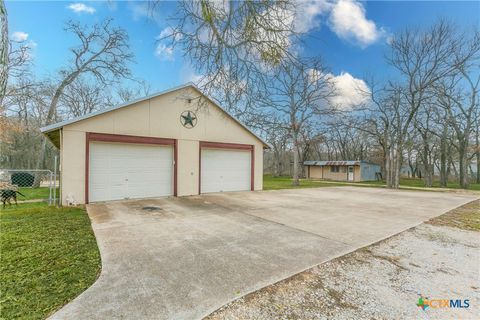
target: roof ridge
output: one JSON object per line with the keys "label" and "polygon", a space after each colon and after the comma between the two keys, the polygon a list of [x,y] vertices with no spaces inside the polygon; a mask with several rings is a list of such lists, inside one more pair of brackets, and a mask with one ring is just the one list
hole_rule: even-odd
{"label": "roof ridge", "polygon": [[101,110],[94,112],[89,113],[84,115],[69,119],[45,126],[40,128],[40,131],[45,134],[63,127],[70,124],[88,119],[90,118],[126,107],[136,103],[155,98],[162,95],[182,89],[189,87],[192,87],[198,91],[212,103],[251,134],[263,143],[267,147],[271,148],[271,145],[265,141],[238,119],[234,116],[225,110],[222,106],[207,95],[196,85],[192,82],[188,82],[181,85],[173,87],[169,89],[161,91],[136,99]]}

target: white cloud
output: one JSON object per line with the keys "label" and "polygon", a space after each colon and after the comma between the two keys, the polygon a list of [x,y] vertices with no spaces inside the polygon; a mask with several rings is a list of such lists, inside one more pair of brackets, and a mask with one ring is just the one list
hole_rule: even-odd
{"label": "white cloud", "polygon": [[353,40],[363,47],[365,47],[377,41],[383,36],[384,32],[381,28],[379,29],[373,21],[366,18],[366,11],[363,5],[359,2],[355,0],[339,0],[335,5],[334,3],[329,19],[329,24],[331,29],[341,38],[348,40]]}
{"label": "white cloud", "polygon": [[[169,37],[174,34],[174,29],[171,27],[167,27],[162,30],[157,38],[159,40],[161,40],[165,38]],[[182,35],[180,34],[176,34],[175,37],[176,42],[182,38]]]}
{"label": "white cloud", "polygon": [[330,80],[333,84],[335,89],[335,95],[330,98],[330,103],[334,106],[339,108],[343,110],[348,110],[360,105],[368,103],[370,100],[369,92],[370,94],[370,89],[364,80],[355,78],[347,72],[343,72],[337,76],[330,74],[328,76]]}
{"label": "white cloud", "polygon": [[161,31],[158,37],[159,39],[170,36],[173,33],[173,29],[171,27],[167,27]]}
{"label": "white cloud", "polygon": [[34,60],[36,56],[36,50],[38,46],[38,45],[35,41],[31,40],[29,40],[26,44],[26,45],[29,50],[27,50],[26,55],[26,56],[28,60]]}
{"label": "white cloud", "polygon": [[11,38],[13,41],[20,42],[26,41],[28,38],[29,34],[21,31],[15,31],[11,36]]}
{"label": "white cloud", "polygon": [[370,89],[364,80],[356,78],[347,72],[342,72],[336,76],[331,73],[324,73],[316,69],[308,69],[307,74],[311,82],[318,81],[325,81],[329,82],[331,87],[334,91],[334,94],[327,99],[332,106],[341,110],[350,110],[358,106],[370,103]]}
{"label": "white cloud", "polygon": [[27,45],[28,47],[32,49],[36,49],[38,46],[38,45],[35,41],[31,40],[30,40]]}
{"label": "white cloud", "polygon": [[96,9],[83,3],[73,3],[68,6],[68,8],[71,10],[76,13],[86,13],[91,14],[95,13]]}
{"label": "white cloud", "polygon": [[[169,61],[173,61],[174,59],[174,49],[173,45],[168,45],[162,42],[160,42],[155,49],[155,56],[156,56],[161,60]],[[166,27],[166,28],[162,30],[158,36],[155,38],[158,40],[163,41],[168,43],[171,39],[172,38],[166,38],[172,35],[174,31],[171,27]],[[174,40],[177,41],[181,39],[181,35],[177,34]]]}
{"label": "white cloud", "polygon": [[174,51],[172,46],[168,46],[162,43],[159,43],[156,48],[155,51],[155,56],[156,56],[161,60],[165,60],[170,61],[174,60],[174,54],[173,56]]}
{"label": "white cloud", "polygon": [[297,11],[295,19],[295,31],[301,33],[306,33],[316,28],[320,27],[322,15],[329,11],[331,5],[328,1],[324,0],[309,0],[307,1],[299,1],[297,4]]}
{"label": "white cloud", "polygon": [[337,36],[343,39],[352,41],[362,47],[365,47],[377,41],[385,35],[384,30],[376,25],[374,21],[367,19],[366,15],[366,11],[362,3],[358,0],[304,0],[295,2],[296,7],[295,16],[287,12],[280,12],[273,18],[280,19],[280,23],[287,26],[293,24],[295,31],[299,33],[307,33],[320,27],[322,23],[322,19],[328,20],[327,24],[331,30],[337,34]]}

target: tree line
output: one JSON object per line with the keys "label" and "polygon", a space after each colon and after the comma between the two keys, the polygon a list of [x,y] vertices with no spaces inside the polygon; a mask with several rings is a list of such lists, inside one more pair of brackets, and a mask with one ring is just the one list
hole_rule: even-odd
{"label": "tree line", "polygon": [[480,34],[478,29],[462,31],[452,23],[441,19],[428,28],[408,28],[394,35],[390,41],[385,56],[385,61],[391,68],[391,76],[379,82],[374,76],[366,77],[367,88],[358,86],[355,90],[365,97],[362,102],[348,107],[335,104],[337,93],[334,81],[319,59],[298,59],[281,64],[254,86],[263,90],[256,99],[256,108],[247,116],[249,123],[256,123],[272,147],[266,157],[266,166],[273,175],[292,174],[294,184],[298,184],[303,173],[303,160],[365,160],[380,164],[387,187],[398,188],[402,171],[412,177],[422,178],[425,186],[430,187],[438,175],[440,186],[446,187],[448,182],[458,182],[461,188],[468,188],[470,182],[480,183],[480,151],[479,138],[480,116],[479,98],[480,72]]}
{"label": "tree line", "polygon": [[373,75],[365,75],[366,85],[353,89],[364,98],[346,107],[340,103],[334,77],[320,57],[304,57],[296,50],[302,43],[301,35],[295,27],[299,6],[294,2],[241,2],[237,3],[201,1],[197,2],[183,1],[166,38],[170,40],[173,47],[180,47],[202,77],[199,83],[230,111],[260,132],[272,146],[265,156],[265,170],[275,175],[291,174],[295,185],[304,173],[302,164],[303,160],[366,160],[380,164],[387,187],[399,188],[401,172],[408,171],[411,177],[421,177],[427,187],[432,185],[435,173],[439,174],[440,186],[446,186],[448,181],[458,182],[462,188],[467,188],[470,182],[480,183],[479,110],[480,54],[480,35],[478,26],[464,29],[445,19],[440,19],[430,26],[406,28],[390,36],[383,63],[389,66],[390,74],[380,81]]}

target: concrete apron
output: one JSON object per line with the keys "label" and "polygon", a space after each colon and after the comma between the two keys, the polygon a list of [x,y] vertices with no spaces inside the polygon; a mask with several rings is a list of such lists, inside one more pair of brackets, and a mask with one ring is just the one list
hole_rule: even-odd
{"label": "concrete apron", "polygon": [[340,187],[330,188],[213,194],[200,196],[115,202],[89,205],[88,209],[102,258],[102,271],[98,280],[87,290],[52,316],[52,319],[199,319],[235,299],[316,265],[402,231],[478,197],[474,195],[424,192],[396,191],[372,188]]}

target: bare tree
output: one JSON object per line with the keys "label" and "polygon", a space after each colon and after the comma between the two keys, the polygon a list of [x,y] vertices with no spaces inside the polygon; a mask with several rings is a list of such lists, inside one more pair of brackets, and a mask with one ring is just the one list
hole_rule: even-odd
{"label": "bare tree", "polygon": [[374,140],[376,144],[380,147],[382,160],[383,164],[382,169],[382,174],[385,178],[388,187],[391,187],[392,179],[392,165],[391,161],[392,143],[393,140],[392,135],[400,120],[394,116],[399,113],[395,111],[400,108],[401,98],[399,88],[392,84],[380,86],[372,76],[367,82],[370,89],[369,92],[363,92],[369,96],[369,100],[366,105],[358,109],[352,116],[358,119],[350,123],[360,130],[370,135]]}
{"label": "bare tree", "polygon": [[[60,70],[58,83],[55,87],[43,125],[51,124],[55,116],[60,99],[66,88],[82,75],[90,76],[100,83],[107,85],[118,82],[122,79],[132,77],[127,63],[133,62],[133,55],[130,51],[128,40],[128,35],[125,30],[112,26],[112,20],[108,19],[90,28],[83,26],[76,22],[70,21],[66,24],[65,30],[72,33],[80,43],[79,45],[70,49],[73,55],[70,64]],[[46,144],[46,139],[44,139],[43,144],[36,167],[39,168],[44,161]]]}
{"label": "bare tree", "polygon": [[[217,90],[220,82],[226,85],[230,83],[243,83],[251,90],[256,90],[255,84],[265,71],[277,66],[283,62],[296,60],[293,43],[298,39],[294,30],[295,14],[298,4],[292,1],[212,1],[206,0],[194,1],[184,0],[177,3],[177,11],[170,20],[171,25],[162,36],[160,41],[167,42],[173,48],[178,47],[190,61],[195,70],[203,78],[198,82],[203,91],[211,95]],[[236,104],[235,99],[247,99],[253,95],[229,95],[231,106]]]}
{"label": "bare tree", "polygon": [[480,185],[480,108],[477,108],[476,112],[475,113],[475,120],[476,118],[475,125],[475,132],[474,130],[475,138],[475,147],[474,151],[476,156],[476,183]]}
{"label": "bare tree", "polygon": [[6,52],[7,56],[5,60],[5,64],[1,65],[3,75],[1,81],[3,81],[0,85],[2,85],[0,97],[0,105],[6,103],[4,100],[16,95],[23,90],[25,86],[32,86],[36,84],[31,81],[25,81],[31,77],[30,71],[31,63],[31,47],[25,40],[19,41],[7,39],[7,43],[3,53]]}
{"label": "bare tree", "polygon": [[367,158],[367,153],[369,142],[366,136],[368,134],[357,128],[358,125],[354,119],[349,119],[342,114],[337,117],[333,117],[333,119],[326,124],[326,129],[323,137],[328,140],[335,156],[330,160],[363,160]]}
{"label": "bare tree", "polygon": [[433,116],[434,122],[436,125],[437,129],[432,131],[439,141],[439,163],[438,167],[439,171],[439,182],[441,187],[447,187],[448,182],[449,170],[448,160],[450,155],[453,134],[452,136],[451,128],[447,120],[448,114],[445,109],[439,108],[435,108]]}
{"label": "bare tree", "polygon": [[122,87],[118,88],[117,93],[121,103],[124,103],[132,101],[141,97],[143,97],[147,96],[151,93],[151,89],[150,85],[146,82],[141,80],[142,81],[137,81],[137,86],[133,87]]}
{"label": "bare tree", "polygon": [[424,31],[407,29],[394,37],[391,43],[391,55],[386,59],[393,67],[397,69],[403,78],[403,82],[400,99],[394,114],[395,130],[391,137],[392,141],[389,152],[388,165],[392,173],[387,182],[388,187],[398,188],[403,148],[407,134],[419,109],[428,97],[428,93],[439,80],[452,74],[475,54],[474,48],[465,48],[464,37],[455,30],[454,26],[441,19],[428,30]]}
{"label": "bare tree", "polygon": [[[8,124],[7,128],[2,128],[2,132],[4,131],[6,139],[1,139],[0,144],[2,157],[0,164],[5,167],[18,168],[31,168],[36,165],[38,154],[42,145],[42,137],[38,129],[42,122],[45,112],[47,104],[45,100],[44,88],[29,77],[24,78],[16,79],[14,83],[10,84],[8,89],[9,95],[5,97],[3,106],[5,107],[5,118]],[[52,149],[47,145],[46,154],[48,155],[52,154]]]}
{"label": "bare tree", "polygon": [[458,150],[458,167],[459,183],[462,188],[468,188],[469,182],[469,172],[471,160],[478,152],[474,150],[471,156],[468,155],[470,147],[472,134],[477,134],[478,130],[478,114],[480,107],[479,99],[480,81],[480,75],[475,71],[479,69],[480,55],[480,32],[477,28],[473,33],[461,35],[462,39],[461,46],[451,53],[460,63],[454,65],[454,69],[452,74],[442,79],[435,87],[435,95],[437,103],[443,110],[445,123],[452,129],[453,133],[451,141],[453,146]]}
{"label": "bare tree", "polygon": [[[30,48],[28,42],[9,41],[8,47],[9,63],[7,67],[8,75],[8,84],[5,94],[1,96],[1,137],[0,146],[2,156],[0,160],[3,167],[11,167],[42,168],[50,164],[50,160],[57,151],[47,143],[45,137],[38,131],[39,127],[68,118],[73,117],[114,105],[118,102],[121,93],[126,91],[114,86],[125,78],[130,78],[128,63],[132,61],[133,56],[129,51],[127,34],[123,30],[113,27],[109,19],[90,28],[73,22],[67,23],[66,29],[74,34],[80,45],[70,49],[72,53],[70,64],[61,69],[57,77],[47,77],[40,80],[35,79],[30,72]],[[132,87],[132,94],[137,95],[149,90],[145,84],[142,88]],[[142,82],[134,80],[136,85]],[[120,92],[115,95],[115,89]]]}
{"label": "bare tree", "polygon": [[87,74],[93,77],[99,82],[106,85],[117,82],[123,78],[130,78],[131,74],[128,65],[128,63],[133,61],[133,55],[130,51],[127,32],[122,29],[112,26],[112,20],[108,19],[101,23],[95,25],[91,28],[83,26],[76,22],[71,21],[67,23],[65,30],[75,35],[80,42],[80,45],[71,49],[73,56],[72,63],[68,66],[60,71],[60,80],[51,101],[45,124],[49,124],[56,110],[58,102],[66,87],[83,74]]}
{"label": "bare tree", "polygon": [[0,164],[5,167],[14,167],[20,165],[29,164],[32,159],[32,153],[25,154],[25,150],[33,150],[37,141],[35,131],[36,122],[34,118],[30,116],[31,107],[36,98],[36,89],[37,85],[31,76],[30,67],[31,48],[26,41],[9,40],[6,16],[6,11],[3,0],[0,2],[1,30],[2,34],[1,43],[1,51],[0,116]]}
{"label": "bare tree", "polygon": [[266,161],[266,167],[273,167],[271,171],[274,177],[280,176],[286,171],[286,167],[289,163],[289,161],[284,159],[287,157],[287,147],[289,139],[289,135],[288,131],[285,127],[283,122],[279,118],[279,117],[272,113],[272,114],[263,115],[267,117],[263,120],[263,129],[265,133],[266,141],[271,145],[271,149],[269,152],[271,155],[271,160],[267,154]]}
{"label": "bare tree", "polygon": [[467,171],[471,163],[467,161],[471,135],[476,133],[479,129],[474,127],[478,122],[477,116],[479,107],[480,76],[477,76],[477,79],[472,79],[473,76],[462,70],[461,75],[465,83],[458,87],[456,86],[458,79],[454,78],[450,81],[448,85],[443,84],[439,90],[439,103],[446,111],[446,120],[453,130],[456,143],[453,144],[458,151],[459,161],[459,183],[462,188],[468,188],[469,180]]}
{"label": "bare tree", "polygon": [[301,145],[300,134],[308,122],[313,122],[319,114],[326,114],[332,111],[327,99],[333,95],[332,85],[322,64],[317,60],[312,60],[297,64],[290,64],[282,65],[273,76],[273,80],[265,82],[265,89],[268,94],[260,95],[261,102],[264,107],[275,110],[279,115],[285,127],[289,132],[293,149],[293,185],[299,185],[299,157]]}
{"label": "bare tree", "polygon": [[434,165],[436,161],[437,141],[434,132],[434,128],[432,128],[433,120],[431,119],[435,116],[434,106],[430,104],[426,104],[415,116],[413,123],[416,132],[419,136],[420,144],[421,145],[417,150],[422,163],[424,183],[426,187],[432,187],[434,174]]}
{"label": "bare tree", "polygon": [[109,93],[105,85],[80,77],[66,87],[60,99],[59,105],[63,106],[63,112],[65,113],[65,117],[76,117],[106,108],[111,106],[109,96],[108,98]]}

